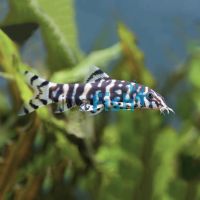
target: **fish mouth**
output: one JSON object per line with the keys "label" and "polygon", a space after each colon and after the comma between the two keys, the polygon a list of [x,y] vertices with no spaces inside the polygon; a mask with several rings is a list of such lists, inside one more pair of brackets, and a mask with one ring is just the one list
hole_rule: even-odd
{"label": "fish mouth", "polygon": [[167,106],[163,106],[165,107],[161,107],[160,110],[161,114],[165,114],[165,110],[167,113],[168,115],[171,111],[174,115],[175,114],[174,110],[171,108]]}

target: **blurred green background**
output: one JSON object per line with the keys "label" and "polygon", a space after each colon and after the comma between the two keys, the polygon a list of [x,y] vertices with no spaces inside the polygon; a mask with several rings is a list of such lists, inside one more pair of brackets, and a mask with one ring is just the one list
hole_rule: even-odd
{"label": "blurred green background", "polygon": [[[8,0],[1,0],[1,11],[6,15],[1,19],[0,44],[0,152],[0,199],[25,199],[49,199],[114,200],[128,199],[139,200],[200,200],[200,139],[199,135],[200,125],[200,49],[197,41],[187,39],[188,51],[185,57],[176,61],[176,66],[171,67],[167,74],[166,67],[157,66],[152,72],[146,65],[144,61],[145,54],[139,47],[136,40],[140,40],[140,35],[134,33],[134,25],[131,29],[118,15],[115,28],[116,42],[109,45],[109,38],[105,36],[109,28],[105,28],[97,38],[94,47],[89,50],[83,51],[80,47],[80,39],[87,43],[78,28],[76,17],[76,8],[74,0],[60,0],[56,1],[38,0]],[[153,88],[165,97],[170,107],[177,113],[164,116],[157,111],[145,111],[139,110],[132,112],[125,111],[113,112],[105,112],[93,117],[89,116],[74,109],[63,114],[54,114],[54,106],[45,107],[25,117],[18,117],[17,114],[23,102],[27,102],[32,95],[32,91],[27,87],[22,74],[22,70],[30,70],[52,81],[61,83],[76,82],[82,82],[88,70],[91,65],[96,65],[116,79],[133,80]],[[36,31],[38,35],[33,41],[32,36]],[[157,49],[153,46],[149,46],[152,52]],[[171,51],[171,57],[176,56]],[[40,61],[45,57],[45,62]],[[40,49],[36,44],[40,43]],[[7,7],[3,8],[6,2]]]}

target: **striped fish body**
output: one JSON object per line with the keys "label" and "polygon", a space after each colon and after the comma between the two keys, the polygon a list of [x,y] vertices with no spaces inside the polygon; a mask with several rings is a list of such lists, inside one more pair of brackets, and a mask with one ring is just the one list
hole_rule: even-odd
{"label": "striped fish body", "polygon": [[161,96],[153,90],[147,87],[137,83],[120,80],[111,79],[106,73],[102,71],[98,68],[95,68],[86,81],[86,83],[64,84],[53,83],[46,80],[30,72],[25,71],[25,75],[28,83],[34,90],[34,95],[27,105],[24,106],[22,111],[20,114],[22,115],[30,113],[42,106],[54,103],[58,104],[57,108],[56,113],[60,113],[65,111],[75,106],[79,106],[81,111],[88,112],[92,114],[97,114],[103,110],[103,109],[107,110],[113,108],[129,110],[137,108],[141,108],[160,109],[164,108],[172,111],[172,108],[167,107],[162,96]]}
{"label": "striped fish body", "polygon": [[[108,97],[110,101],[113,101],[117,100],[121,103],[127,94],[130,99],[130,100],[134,101],[134,97],[138,93],[142,91],[142,90],[147,92],[148,91],[147,87],[145,88],[144,86],[136,84],[131,84],[133,83],[117,80],[116,80],[110,79],[112,80],[102,81],[99,85],[99,83],[73,84],[58,84],[49,88],[49,98],[55,103],[62,102],[63,98],[65,102],[69,104],[69,107],[76,105],[78,105],[78,106],[82,104],[84,100],[87,100],[91,105],[95,99],[96,94],[99,97],[99,101],[103,103],[105,103],[105,102]],[[132,91],[131,89],[130,87],[132,87]]]}

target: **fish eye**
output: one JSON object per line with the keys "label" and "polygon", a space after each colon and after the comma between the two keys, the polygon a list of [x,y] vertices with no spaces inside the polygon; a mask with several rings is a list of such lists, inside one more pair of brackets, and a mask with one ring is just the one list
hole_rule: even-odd
{"label": "fish eye", "polygon": [[150,100],[152,100],[154,96],[153,93],[149,92],[147,95],[148,100],[152,101]]}

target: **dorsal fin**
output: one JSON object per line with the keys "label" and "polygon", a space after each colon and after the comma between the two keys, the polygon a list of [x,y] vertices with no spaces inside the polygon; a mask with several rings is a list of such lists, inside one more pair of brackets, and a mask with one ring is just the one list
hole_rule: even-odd
{"label": "dorsal fin", "polygon": [[102,70],[95,66],[92,66],[91,70],[88,76],[88,79],[87,77],[85,82],[88,83],[93,83],[99,81],[103,79],[108,80],[106,79],[110,79],[109,75],[102,71]]}

